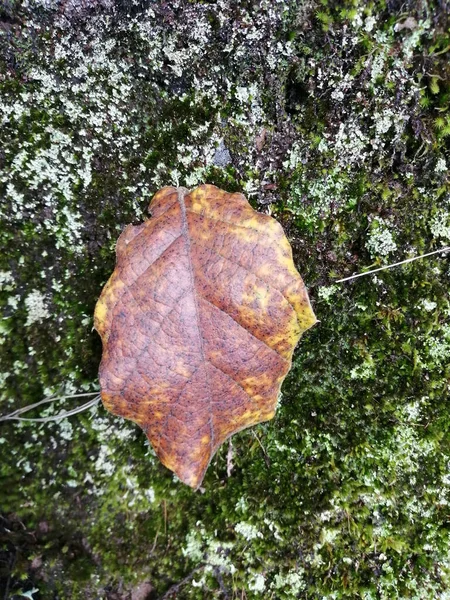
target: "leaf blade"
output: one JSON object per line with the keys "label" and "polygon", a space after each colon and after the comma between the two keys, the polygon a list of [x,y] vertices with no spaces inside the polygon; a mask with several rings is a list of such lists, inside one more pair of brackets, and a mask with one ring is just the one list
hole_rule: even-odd
{"label": "leaf blade", "polygon": [[280,225],[272,218],[254,211],[243,195],[228,193],[206,184],[190,192],[182,188],[164,188],[155,195],[150,206],[153,217],[138,227],[128,226],[118,240],[116,268],[100,297],[95,310],[95,326],[103,340],[103,354],[99,373],[103,404],[113,413],[135,421],[146,433],[162,463],[192,488],[198,488],[217,448],[233,433],[273,417],[280,387],[291,365],[292,354],[301,334],[316,322],[304,284],[294,265],[290,246]]}

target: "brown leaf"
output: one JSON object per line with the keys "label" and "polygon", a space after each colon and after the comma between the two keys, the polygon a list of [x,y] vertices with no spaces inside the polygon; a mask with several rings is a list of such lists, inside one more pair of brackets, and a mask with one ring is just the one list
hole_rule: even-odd
{"label": "brown leaf", "polygon": [[191,487],[198,488],[212,457],[220,445],[233,433],[273,417],[280,387],[291,365],[292,354],[301,334],[316,322],[303,282],[293,263],[291,248],[278,221],[253,210],[242,194],[231,194],[210,185],[204,185],[190,192],[183,188],[166,187],[157,193],[150,204],[152,218],[139,226],[128,225],[118,239],[116,268],[102,292],[95,311],[95,326],[103,340],[103,354],[99,375],[104,406],[113,413],[134,421],[144,430],[163,464]]}

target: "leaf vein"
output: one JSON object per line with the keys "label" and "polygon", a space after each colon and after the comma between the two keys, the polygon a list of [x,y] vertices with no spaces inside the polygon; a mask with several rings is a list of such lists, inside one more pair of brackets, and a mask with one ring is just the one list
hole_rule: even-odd
{"label": "leaf vein", "polygon": [[214,248],[200,243],[194,240],[194,243],[202,248],[207,249],[213,252],[225,260],[233,264],[237,265],[243,269],[248,273],[266,285],[271,289],[279,293],[296,314],[296,310],[290,301],[286,297],[283,292],[273,285],[255,273],[245,266],[239,261],[234,261],[227,257],[222,254]]}
{"label": "leaf vein", "polygon": [[263,340],[257,337],[252,333],[232,316],[224,310],[203,296],[200,296],[202,300],[203,300],[227,316],[249,335],[265,346],[283,360],[289,363],[289,361],[276,350],[270,346]]}

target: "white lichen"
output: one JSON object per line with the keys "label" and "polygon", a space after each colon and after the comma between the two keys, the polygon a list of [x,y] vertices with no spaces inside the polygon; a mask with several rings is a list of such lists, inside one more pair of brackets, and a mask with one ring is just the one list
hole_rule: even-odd
{"label": "white lichen", "polygon": [[272,584],[271,585],[272,589],[277,590],[281,590],[290,597],[295,598],[299,596],[297,595],[306,589],[306,581],[304,577],[305,573],[304,568],[298,568],[298,569],[290,571],[284,574],[280,573],[276,575]]}
{"label": "white lichen", "polygon": [[27,319],[25,325],[28,326],[41,322],[45,319],[50,318],[50,313],[46,305],[46,299],[45,295],[38,290],[33,290],[25,299],[24,303],[27,311]]}
{"label": "white lichen", "polygon": [[432,234],[434,238],[450,241],[450,212],[444,209],[439,209],[432,219],[430,223],[430,229]]}
{"label": "white lichen", "polygon": [[252,578],[249,580],[248,587],[250,591],[254,591],[256,593],[261,593],[265,590],[266,586],[266,581],[264,575],[263,575],[259,573],[258,574],[254,574]]}
{"label": "white lichen", "polygon": [[247,522],[242,521],[237,523],[234,527],[235,531],[239,534],[243,536],[247,541],[250,541],[257,538],[262,538],[263,534],[259,531],[257,527]]}
{"label": "white lichen", "polygon": [[382,256],[383,257],[387,256],[397,249],[397,245],[394,239],[393,233],[389,228],[388,223],[380,217],[375,217],[372,222],[366,246],[372,257]]}

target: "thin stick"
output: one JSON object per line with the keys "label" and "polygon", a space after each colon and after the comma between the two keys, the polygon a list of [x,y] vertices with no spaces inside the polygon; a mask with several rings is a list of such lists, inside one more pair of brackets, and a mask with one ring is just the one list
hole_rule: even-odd
{"label": "thin stick", "polygon": [[36,403],[20,408],[15,411],[4,417],[0,417],[0,421],[21,414],[39,406],[46,403],[55,402],[60,400],[64,400],[74,398],[94,395],[98,395],[98,391],[96,392],[86,393],[70,395],[57,396],[53,395],[42,400]]}
{"label": "thin stick", "polygon": [[65,395],[55,397],[54,400],[73,398],[84,397],[96,395],[100,393],[97,391],[93,392],[79,393],[75,394]]}
{"label": "thin stick", "polygon": [[398,262],[371,270],[354,275],[338,280],[334,283],[339,283],[347,281],[354,279],[374,273],[379,271],[388,269],[426,257],[436,254],[449,251],[450,250],[450,246],[431,252],[425,254]]}
{"label": "thin stick", "polygon": [[[88,395],[88,394],[80,394],[69,396],[53,397],[47,398],[37,403],[24,407],[4,416],[0,417],[0,422],[10,420],[37,422],[43,422],[56,421],[79,413],[97,404],[100,400],[100,395],[95,391],[95,397],[84,404],[69,411],[52,416],[47,417],[35,418],[20,417],[19,415],[45,403],[52,402],[63,399]],[[94,393],[88,393],[91,395]]]}
{"label": "thin stick", "polygon": [[84,411],[88,409],[97,404],[100,400],[100,396],[97,397],[82,405],[81,406],[66,412],[60,413],[56,415],[47,417],[37,418],[14,417],[10,420],[26,421],[33,422],[44,422],[57,421],[79,413]]}

